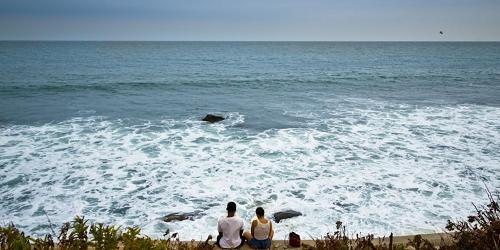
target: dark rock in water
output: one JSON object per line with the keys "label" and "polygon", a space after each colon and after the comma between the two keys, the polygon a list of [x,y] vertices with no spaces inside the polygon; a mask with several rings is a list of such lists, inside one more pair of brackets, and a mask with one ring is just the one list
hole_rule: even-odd
{"label": "dark rock in water", "polygon": [[179,221],[188,220],[193,220],[197,217],[201,216],[202,215],[201,211],[194,211],[196,212],[184,213],[172,213],[162,217],[162,220],[165,222]]}
{"label": "dark rock in water", "polygon": [[273,214],[274,219],[276,223],[279,223],[281,220],[290,218],[300,216],[302,215],[302,213],[292,210],[284,210],[286,211],[277,212]]}
{"label": "dark rock in water", "polygon": [[224,120],[225,120],[225,118],[221,116],[213,115],[209,114],[207,115],[201,120],[206,121],[211,123],[218,122]]}
{"label": "dark rock in water", "polygon": [[181,221],[186,220],[190,218],[188,214],[176,213],[171,213],[173,214],[169,214],[163,217],[162,220],[166,222],[179,221]]}

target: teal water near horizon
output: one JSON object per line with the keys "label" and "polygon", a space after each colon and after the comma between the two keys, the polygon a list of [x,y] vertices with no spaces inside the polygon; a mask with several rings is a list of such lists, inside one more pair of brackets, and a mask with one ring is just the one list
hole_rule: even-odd
{"label": "teal water near horizon", "polygon": [[[199,238],[216,231],[216,221],[230,199],[237,202],[240,216],[249,221],[256,206],[262,205],[268,213],[290,208],[302,212],[303,216],[285,221],[277,226],[277,236],[282,237],[291,230],[317,235],[334,229],[335,220],[343,220],[352,230],[381,234],[393,232],[398,234],[434,232],[443,229],[447,219],[467,216],[473,209],[471,202],[479,204],[486,202],[484,183],[493,189],[500,187],[500,43],[420,42],[0,42],[0,222],[15,221],[23,229],[36,234],[48,233],[46,213],[56,225],[80,213],[101,222],[143,226],[146,233],[159,236],[168,228],[190,238]],[[194,211],[199,215],[195,219],[167,224],[159,219],[169,213]],[[208,124],[200,121],[208,112],[228,117],[222,123]]]}

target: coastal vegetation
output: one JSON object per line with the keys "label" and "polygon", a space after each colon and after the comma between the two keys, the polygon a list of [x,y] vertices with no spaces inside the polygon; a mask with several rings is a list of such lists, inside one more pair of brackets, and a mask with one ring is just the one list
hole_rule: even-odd
{"label": "coastal vegetation", "polygon": [[[107,225],[100,223],[91,223],[83,217],[77,216],[70,222],[64,223],[57,234],[51,226],[51,232],[42,238],[27,236],[12,223],[4,226],[0,226],[0,249],[13,249],[17,250],[32,249],[46,250],[53,249],[76,249],[80,250],[89,249],[103,250],[114,249],[134,250],[139,249],[190,250],[211,250],[215,248],[210,235],[205,241],[180,241],[178,233],[171,233],[168,229],[160,239],[155,239],[142,234],[140,227],[128,227],[122,230],[121,226]],[[338,220],[335,225],[336,231],[314,240],[314,244],[302,244],[302,249],[313,250],[363,250],[367,249],[382,250],[402,250],[406,249],[427,250],[434,249],[457,250],[500,250],[500,210],[499,206],[500,198],[498,191],[495,196],[488,190],[489,204],[482,206],[473,205],[476,211],[474,215],[468,216],[467,219],[454,221],[449,220],[446,227],[447,233],[452,240],[448,242],[442,240],[439,245],[435,245],[418,234],[404,244],[394,244],[392,232],[388,238],[375,239],[373,235],[349,237],[345,226]]]}

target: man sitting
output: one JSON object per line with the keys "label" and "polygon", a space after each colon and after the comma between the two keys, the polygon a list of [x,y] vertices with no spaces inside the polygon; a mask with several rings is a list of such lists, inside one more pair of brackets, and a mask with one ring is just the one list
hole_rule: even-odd
{"label": "man sitting", "polygon": [[236,248],[241,246],[245,242],[242,236],[244,223],[242,219],[235,214],[236,210],[236,204],[233,202],[229,202],[226,209],[227,211],[227,216],[222,216],[218,221],[218,230],[219,234],[217,238],[216,244],[222,248]]}

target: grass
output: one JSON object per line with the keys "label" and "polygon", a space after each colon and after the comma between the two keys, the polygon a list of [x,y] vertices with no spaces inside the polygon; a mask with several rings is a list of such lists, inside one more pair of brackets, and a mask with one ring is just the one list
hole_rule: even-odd
{"label": "grass", "polygon": [[500,250],[500,210],[499,206],[500,196],[497,191],[497,197],[493,196],[491,192],[487,190],[489,202],[486,206],[482,206],[478,207],[473,204],[476,211],[475,215],[468,216],[467,220],[449,221],[446,227],[450,232],[454,232],[453,237],[456,243],[456,245],[462,247],[456,249],[483,250],[491,249]]}
{"label": "grass", "polygon": [[361,237],[357,234],[355,239],[350,239],[347,235],[345,226],[342,226],[342,221],[336,221],[336,231],[333,233],[329,233],[320,239],[315,239],[315,246],[310,250],[349,250],[353,249],[360,250],[404,250],[410,247],[422,250],[435,249],[429,241],[423,239],[421,235],[417,235],[406,244],[393,244],[393,234],[391,233],[387,240],[387,242],[385,237],[379,240],[378,244],[374,244],[374,236],[370,234]]}
{"label": "grass", "polygon": [[[95,223],[91,224],[85,217],[76,216],[71,222],[64,223],[60,229],[56,242],[53,235],[49,234],[42,238],[34,238],[26,235],[18,229],[12,223],[0,228],[0,249],[26,250],[31,249],[47,250],[52,249],[71,249],[82,250],[91,248],[98,250],[122,249],[129,250],[147,249],[160,250],[213,250],[215,246],[209,242],[213,238],[209,235],[204,242],[181,242],[177,233],[171,233],[167,230],[161,239],[155,239],[141,234],[140,227],[128,227],[123,230],[118,226]],[[435,246],[418,234],[405,244],[394,245],[392,232],[386,240],[385,236],[375,245],[373,234],[362,237],[348,238],[346,228],[340,221],[336,221],[336,231],[314,240],[315,246],[302,245],[304,249],[311,250],[403,250],[407,249],[426,250],[436,249],[451,250],[500,250],[500,210],[499,205],[500,195],[493,196],[491,192],[487,190],[489,202],[486,206],[474,206],[476,213],[463,220],[449,221],[446,228],[454,241],[446,245]]]}

